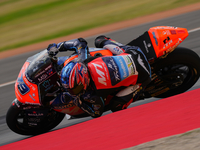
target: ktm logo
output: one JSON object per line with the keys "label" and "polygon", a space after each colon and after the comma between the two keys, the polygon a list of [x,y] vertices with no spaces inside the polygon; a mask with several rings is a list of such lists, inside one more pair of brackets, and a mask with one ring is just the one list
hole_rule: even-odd
{"label": "ktm logo", "polygon": [[98,77],[98,82],[106,86],[107,86],[105,75],[106,74],[102,71],[100,71],[104,68],[100,65],[92,63],[95,68],[95,69],[97,73],[100,77]]}

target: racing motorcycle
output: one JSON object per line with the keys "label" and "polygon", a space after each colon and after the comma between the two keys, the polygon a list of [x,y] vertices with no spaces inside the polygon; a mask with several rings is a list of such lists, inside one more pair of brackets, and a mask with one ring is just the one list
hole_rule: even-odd
{"label": "racing motorcycle", "polygon": [[[47,50],[45,50],[28,58],[21,69],[15,84],[15,93],[16,97],[9,109],[6,116],[6,121],[9,128],[16,133],[24,135],[37,135],[49,131],[58,125],[63,119],[66,114],[77,118],[89,116],[78,107],[74,105],[73,101],[71,100],[64,104],[56,107],[51,107],[51,102],[63,88],[60,82],[60,73],[63,67],[72,60],[79,56],[75,53],[69,56],[59,57],[53,57],[49,56]],[[188,90],[196,83],[199,78],[200,72],[200,58],[195,52],[187,48],[177,47],[188,35],[187,29],[183,28],[167,26],[156,26],[158,27],[153,27],[137,38],[128,43],[127,45],[134,46],[139,46],[147,58],[152,70],[151,75],[151,81],[145,88],[137,90],[134,94],[134,101],[152,97],[164,98],[182,93]],[[89,48],[90,54],[93,56],[97,56],[101,57],[106,56],[112,56],[112,53],[108,49],[93,48]],[[105,100],[105,111],[109,111],[109,101],[111,96],[109,95]]]}

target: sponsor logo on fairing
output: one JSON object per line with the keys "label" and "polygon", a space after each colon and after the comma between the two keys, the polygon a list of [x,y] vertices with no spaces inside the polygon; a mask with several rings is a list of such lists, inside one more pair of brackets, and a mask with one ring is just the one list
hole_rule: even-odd
{"label": "sponsor logo on fairing", "polygon": [[49,76],[47,74],[43,74],[42,76],[38,78],[39,83],[40,82],[47,78]]}
{"label": "sponsor logo on fairing", "polygon": [[150,43],[146,44],[146,41],[143,41],[144,45],[145,48],[147,53],[149,53],[149,49],[151,46],[151,44]]}
{"label": "sponsor logo on fairing", "polygon": [[182,34],[182,33],[186,33],[186,31],[184,30],[177,30],[177,33]]}
{"label": "sponsor logo on fairing", "polygon": [[29,87],[26,85],[22,77],[22,74],[21,77],[19,77],[17,81],[18,83],[17,87],[19,91],[22,95],[24,95],[30,91]]}
{"label": "sponsor logo on fairing", "polygon": [[167,38],[163,40],[163,42],[165,45],[168,41],[169,42],[170,39],[169,36]]}
{"label": "sponsor logo on fairing", "polygon": [[170,30],[171,34],[174,35],[176,34],[176,30]]}
{"label": "sponsor logo on fairing", "polygon": [[29,96],[33,101],[35,101],[34,96],[35,98],[35,93],[31,94],[33,95],[29,94]]}
{"label": "sponsor logo on fairing", "polygon": [[[47,72],[49,75],[53,73],[51,66],[52,67],[52,65],[47,66],[44,70],[41,71],[41,72],[35,75],[36,78],[38,77],[44,73]],[[49,70],[48,69],[49,69]],[[48,70],[48,71],[47,71]]]}
{"label": "sponsor logo on fairing", "polygon": [[103,66],[102,66],[98,64],[92,63],[95,68],[96,72],[100,77],[98,77],[98,82],[106,86],[107,86],[106,80],[106,76],[104,72],[103,71]]}
{"label": "sponsor logo on fairing", "polygon": [[170,47],[170,48],[163,52],[163,55],[174,50],[183,40],[180,38],[179,38],[177,43],[173,46]]}
{"label": "sponsor logo on fairing", "polygon": [[50,84],[50,81],[51,79],[44,81],[42,84],[45,89],[45,91],[47,91],[53,87],[54,86]]}
{"label": "sponsor logo on fairing", "polygon": [[164,31],[161,33],[164,35],[170,35],[170,31],[168,30]]}
{"label": "sponsor logo on fairing", "polygon": [[172,41],[171,39],[168,43],[164,44],[163,49],[167,47],[168,46],[174,42]]}
{"label": "sponsor logo on fairing", "polygon": [[158,46],[158,41],[156,37],[155,32],[152,32],[153,36],[154,39],[157,46]]}

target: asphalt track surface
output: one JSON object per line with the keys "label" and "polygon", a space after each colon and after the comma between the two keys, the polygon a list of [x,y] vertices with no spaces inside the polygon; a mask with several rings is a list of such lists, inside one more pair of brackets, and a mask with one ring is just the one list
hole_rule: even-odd
{"label": "asphalt track surface", "polygon": [[[21,67],[27,58],[32,55],[40,51],[40,50],[36,51],[0,60],[0,68],[1,72],[0,85],[0,146],[17,141],[24,139],[29,138],[28,136],[23,136],[13,133],[7,126],[5,122],[5,116],[8,109],[11,103],[15,97],[14,90],[14,85],[13,81],[16,79]],[[189,32],[189,36],[180,46],[189,48],[193,50],[200,56],[200,36],[199,38],[200,32],[200,10],[180,15],[152,22],[129,28],[123,29],[118,31],[107,33],[102,33],[120,42],[125,44],[142,34],[151,27],[156,26],[162,26],[162,25],[182,27],[187,28]],[[61,124],[54,129],[54,130],[74,125],[92,119],[91,117],[80,119],[74,119],[70,120],[64,119]],[[141,101],[131,104],[130,108],[131,107],[154,101],[159,99],[153,98]],[[89,47],[94,47],[94,41],[95,37],[86,38],[89,44]],[[199,80],[191,90],[196,89],[200,87],[200,80]],[[69,53],[62,53],[66,55]],[[104,114],[105,115],[111,112],[109,112]],[[133,117],[129,119],[134,119]]]}

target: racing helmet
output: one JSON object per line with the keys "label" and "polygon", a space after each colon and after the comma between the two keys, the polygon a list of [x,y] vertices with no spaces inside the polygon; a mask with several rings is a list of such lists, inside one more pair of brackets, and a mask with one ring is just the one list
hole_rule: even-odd
{"label": "racing helmet", "polygon": [[83,63],[79,62],[70,62],[65,66],[64,66],[61,72],[61,80],[62,84],[65,89],[66,90],[72,95],[77,95],[85,90],[86,90],[89,85],[90,81],[89,75],[87,67]]}

